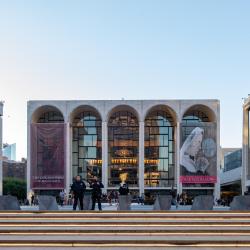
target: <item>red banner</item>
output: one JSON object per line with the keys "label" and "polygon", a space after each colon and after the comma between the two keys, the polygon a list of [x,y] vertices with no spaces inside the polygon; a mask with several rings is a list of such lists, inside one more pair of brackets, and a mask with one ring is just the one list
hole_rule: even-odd
{"label": "red banner", "polygon": [[32,124],[31,127],[31,189],[64,189],[65,185],[65,124],[61,123],[54,124]]}
{"label": "red banner", "polygon": [[180,182],[182,183],[186,183],[201,184],[212,183],[216,183],[217,181],[217,177],[215,176],[180,176]]}

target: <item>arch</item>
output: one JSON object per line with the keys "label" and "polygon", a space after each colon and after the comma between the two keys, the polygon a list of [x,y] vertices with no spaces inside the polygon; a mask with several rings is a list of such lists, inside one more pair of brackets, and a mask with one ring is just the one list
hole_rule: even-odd
{"label": "arch", "polygon": [[175,125],[177,121],[177,115],[175,111],[170,107],[166,105],[162,104],[157,105],[153,106],[152,107],[148,109],[145,115],[144,120],[146,120],[149,115],[153,112],[158,111],[162,111],[167,113],[169,118],[172,120],[172,125]]}
{"label": "arch", "polygon": [[100,113],[95,107],[88,105],[81,105],[77,107],[70,113],[70,123],[72,124],[74,119],[75,119],[76,116],[83,112],[93,112],[96,116],[100,118],[101,121],[102,119],[102,117]]}
{"label": "arch", "polygon": [[109,111],[107,115],[107,122],[109,122],[110,118],[114,113],[124,111],[131,112],[137,119],[139,121],[140,116],[137,110],[133,107],[129,105],[118,105],[114,107],[110,110]]}
{"label": "arch", "polygon": [[94,107],[87,105],[80,105],[71,112],[70,116],[70,120],[72,127],[72,176],[80,175],[85,181],[92,181],[97,176],[100,180],[102,176],[102,130],[101,117],[98,111]]}
{"label": "arch", "polygon": [[[65,121],[63,113],[60,109],[55,106],[51,105],[44,105],[42,106],[41,106],[34,111],[31,117],[32,124],[33,123],[43,123],[46,121],[41,121],[45,119],[49,123],[61,123]],[[45,117],[42,117],[43,116]]]}
{"label": "arch", "polygon": [[144,165],[144,185],[147,187],[170,187],[174,186],[175,174],[175,134],[176,118],[173,117],[173,111],[164,105],[157,105],[148,110],[147,114],[145,118],[144,139],[144,150],[145,154]]}
{"label": "arch", "polygon": [[205,105],[201,104],[196,104],[198,105],[194,105],[186,109],[182,117],[182,121],[185,120],[185,117],[190,116],[194,116],[198,118],[201,122],[216,122],[216,115],[214,111],[209,107]]}
{"label": "arch", "polygon": [[126,180],[131,187],[139,187],[139,121],[136,111],[132,108],[128,106],[121,105],[111,109],[113,110],[109,113],[108,124],[108,183],[109,187],[115,187],[119,186],[122,181]]}

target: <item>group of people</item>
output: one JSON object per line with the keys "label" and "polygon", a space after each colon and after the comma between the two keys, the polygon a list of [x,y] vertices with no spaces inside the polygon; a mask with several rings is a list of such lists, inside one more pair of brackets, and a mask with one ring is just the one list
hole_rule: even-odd
{"label": "group of people", "polygon": [[[71,187],[71,192],[72,190],[74,200],[73,205],[73,210],[76,210],[78,202],[79,202],[80,206],[80,210],[83,210],[83,200],[86,189],[86,186],[84,182],[81,178],[81,176],[77,175]],[[98,208],[101,212],[102,208],[101,203],[102,192],[102,188],[104,188],[104,185],[99,181],[97,177],[94,177],[93,181],[89,183],[92,191],[92,210],[95,210],[96,203],[98,203]],[[123,182],[120,187],[118,193],[119,191],[119,195],[128,195],[129,193],[129,189],[127,183]],[[111,199],[115,197],[115,199],[119,199],[118,198],[113,192],[114,195],[109,197]]]}
{"label": "group of people", "polygon": [[[80,175],[76,176],[75,180],[72,185],[71,188],[74,198],[73,206],[73,210],[76,210],[76,208],[79,200],[80,208],[80,210],[83,210],[83,200],[86,187],[85,183],[82,181]],[[102,192],[102,188],[104,188],[103,184],[99,181],[97,177],[94,177],[94,180],[90,183],[89,183],[92,190],[92,210],[95,210],[96,201],[98,204],[99,211],[100,210],[102,210],[101,201]]]}

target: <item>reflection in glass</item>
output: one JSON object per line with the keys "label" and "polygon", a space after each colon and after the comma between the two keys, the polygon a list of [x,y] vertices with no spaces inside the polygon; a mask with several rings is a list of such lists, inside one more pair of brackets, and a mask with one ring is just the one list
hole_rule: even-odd
{"label": "reflection in glass", "polygon": [[135,115],[130,112],[126,111],[120,111],[116,112],[110,117],[108,125],[108,178],[110,187],[118,186],[121,181],[121,175],[128,177],[126,180],[130,187],[138,187],[138,165],[139,131],[139,126],[138,121]]}
{"label": "reflection in glass", "polygon": [[101,174],[102,166],[102,162],[101,139],[101,120],[99,116],[93,112],[89,111],[85,111],[78,114],[74,119],[72,126],[72,130],[73,134],[72,139],[72,161],[73,177],[80,174],[85,181],[89,181],[93,180],[93,177],[96,176],[101,179],[102,173]]}
{"label": "reflection in glass", "polygon": [[159,110],[157,111],[153,111],[146,117],[145,122],[145,153],[144,168],[145,166],[144,175],[144,181],[145,187],[172,187],[174,184],[175,163],[174,140],[174,124],[172,116],[167,112],[163,110]]}

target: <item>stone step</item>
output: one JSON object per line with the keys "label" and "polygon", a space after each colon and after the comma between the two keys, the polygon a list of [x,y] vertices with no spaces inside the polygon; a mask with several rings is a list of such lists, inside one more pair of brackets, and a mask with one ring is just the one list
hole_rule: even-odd
{"label": "stone step", "polygon": [[250,249],[250,212],[217,212],[213,211],[207,212],[202,211],[194,212],[193,211],[185,212],[181,211],[169,212],[154,211],[148,212],[88,212],[41,212],[43,211],[29,212],[22,211],[20,212],[0,212],[0,249],[6,248],[10,249],[15,247],[29,249],[62,249],[72,247],[82,249],[142,249],[190,249],[194,248],[199,249],[232,249],[236,247],[239,249]]}
{"label": "stone step", "polygon": [[119,213],[115,212],[110,213],[106,212],[101,213],[99,212],[92,213],[88,212],[69,212],[65,213],[61,212],[43,212],[35,213],[37,212],[29,213],[5,212],[6,213],[0,212],[0,218],[34,218],[32,217],[39,218],[80,218],[78,217],[87,218],[113,218],[111,219],[120,218],[186,218],[207,218],[205,219],[212,218],[249,218],[250,214],[249,212],[219,212],[189,212],[185,213],[181,212],[177,213],[178,212],[155,212],[145,213],[123,212]]}

